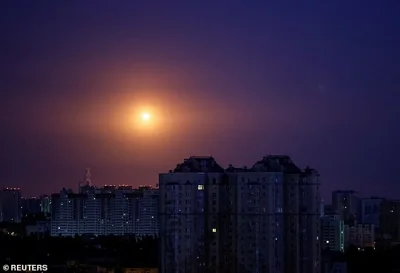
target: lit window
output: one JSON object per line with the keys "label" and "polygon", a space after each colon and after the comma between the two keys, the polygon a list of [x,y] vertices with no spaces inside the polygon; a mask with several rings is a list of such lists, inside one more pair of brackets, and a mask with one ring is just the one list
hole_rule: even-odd
{"label": "lit window", "polygon": [[327,244],[329,244],[329,241],[326,241]]}
{"label": "lit window", "polygon": [[198,190],[204,190],[204,185],[198,185]]}
{"label": "lit window", "polygon": [[212,230],[213,233],[216,233],[217,231],[216,227],[215,229],[214,227]]}

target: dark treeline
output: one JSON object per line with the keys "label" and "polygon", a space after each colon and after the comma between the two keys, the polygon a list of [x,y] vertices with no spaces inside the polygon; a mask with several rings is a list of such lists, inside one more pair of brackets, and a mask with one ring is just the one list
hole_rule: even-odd
{"label": "dark treeline", "polygon": [[332,262],[347,262],[347,273],[389,273],[400,272],[400,246],[391,246],[393,247],[370,248],[360,249],[356,247],[350,247],[345,253],[328,251],[323,253],[323,263],[328,263],[324,265],[329,265],[329,261]]}
{"label": "dark treeline", "polygon": [[[158,238],[150,237],[146,237],[141,239],[133,237],[106,236],[102,237],[88,236],[62,237],[38,236],[35,235],[29,236],[24,235],[24,226],[20,224],[10,224],[0,223],[0,263],[5,264],[33,264],[66,265],[72,267],[82,265],[97,265],[107,267],[158,267]],[[361,272],[366,273],[387,273],[400,272],[400,246],[360,250],[355,247],[351,247],[345,254],[339,253],[324,253],[332,260],[347,262],[348,273],[357,273]]]}
{"label": "dark treeline", "polygon": [[400,246],[394,246],[389,248],[378,248],[376,249],[368,248],[362,251],[361,251],[354,247],[348,250],[345,256],[348,263],[348,273],[357,273],[361,272],[366,273],[389,273],[400,272]]}
{"label": "dark treeline", "polygon": [[27,214],[22,217],[22,224],[28,225],[31,224],[36,224],[37,221],[45,221],[49,219],[50,218],[50,214],[46,214],[41,212],[42,213],[31,213]]}
{"label": "dark treeline", "polygon": [[140,239],[132,237],[121,237],[115,236],[93,237],[82,236],[70,237],[55,237],[45,236],[41,237],[35,236],[12,236],[6,233],[0,233],[0,263],[7,264],[36,264],[40,263],[52,265],[69,264],[92,264],[108,266],[133,267],[157,267],[158,259],[158,239],[153,237],[147,237]]}

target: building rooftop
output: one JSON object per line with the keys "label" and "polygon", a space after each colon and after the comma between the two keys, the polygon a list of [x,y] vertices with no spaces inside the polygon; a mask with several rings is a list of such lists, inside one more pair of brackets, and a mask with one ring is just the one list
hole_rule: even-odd
{"label": "building rooftop", "polygon": [[254,164],[253,167],[249,168],[245,166],[240,168],[235,167],[230,164],[229,167],[224,170],[215,160],[212,156],[192,156],[186,159],[181,163],[177,164],[176,168],[169,173],[199,173],[203,172],[216,173],[220,173],[225,172],[229,173],[248,172],[282,172],[290,174],[299,174],[304,173],[308,174],[316,172],[315,170],[308,167],[303,171],[298,167],[294,163],[289,156],[283,155],[269,155],[265,156]]}
{"label": "building rooftop", "polygon": [[241,168],[234,167],[234,166],[230,164],[228,168],[225,171],[229,173],[247,172],[249,172],[253,170],[251,169],[250,169],[245,166]]}
{"label": "building rooftop", "polygon": [[192,156],[186,159],[181,163],[177,164],[176,168],[168,172],[170,173],[202,173],[206,172],[211,173],[231,173],[254,172],[279,172],[289,174],[297,174],[306,175],[315,174],[319,175],[317,171],[309,167],[307,167],[303,170],[298,167],[292,160],[289,156],[285,155],[267,155],[260,160],[256,162],[253,166],[249,168],[245,166],[243,167],[235,167],[230,164],[228,168],[224,169],[218,164],[212,156]]}
{"label": "building rooftop", "polygon": [[289,156],[283,155],[267,155],[269,156],[264,156],[261,160],[257,161],[252,168],[256,171],[273,172],[283,172],[291,174],[300,173],[301,173],[301,169],[294,164],[294,163]]}
{"label": "building rooftop", "polygon": [[215,160],[212,156],[191,156],[183,161],[182,163],[177,164],[176,168],[171,172],[178,173],[198,173],[202,172],[217,173],[224,172],[224,170]]}
{"label": "building rooftop", "polygon": [[384,197],[372,196],[368,197],[362,199],[364,200],[374,200],[381,201],[385,199]]}
{"label": "building rooftop", "polygon": [[357,192],[353,190],[335,190],[337,191],[333,191],[332,193],[343,194],[357,194]]}
{"label": "building rooftop", "polygon": [[6,187],[7,188],[3,188],[2,191],[20,191],[20,188]]}

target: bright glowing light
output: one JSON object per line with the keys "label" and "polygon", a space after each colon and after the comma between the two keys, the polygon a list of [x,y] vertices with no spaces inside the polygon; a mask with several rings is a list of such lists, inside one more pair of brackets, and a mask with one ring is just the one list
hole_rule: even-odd
{"label": "bright glowing light", "polygon": [[116,122],[118,122],[125,133],[130,135],[134,134],[134,135],[143,137],[143,140],[150,143],[149,138],[153,139],[155,137],[165,132],[164,131],[165,127],[162,113],[159,106],[147,105],[138,103],[137,105],[133,104],[131,106],[127,107],[120,112],[124,111]]}
{"label": "bright glowing light", "polygon": [[150,120],[151,117],[149,113],[142,113],[141,117],[142,119],[142,120],[146,121]]}

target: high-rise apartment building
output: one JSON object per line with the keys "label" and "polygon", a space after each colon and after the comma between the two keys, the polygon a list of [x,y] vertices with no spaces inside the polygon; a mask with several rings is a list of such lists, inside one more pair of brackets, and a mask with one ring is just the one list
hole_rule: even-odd
{"label": "high-rise apartment building", "polygon": [[138,224],[136,229],[133,233],[138,236],[157,235],[158,237],[159,231],[158,213],[159,211],[159,192],[158,188],[154,189],[148,186],[142,186],[137,190],[135,190],[138,196],[136,200],[135,208],[137,208],[136,215],[138,215],[137,219],[139,219]]}
{"label": "high-rise apartment building", "polygon": [[46,214],[50,214],[51,212],[51,197],[46,195],[44,195],[40,197],[40,209],[42,213]]}
{"label": "high-rise apartment building", "polygon": [[[216,255],[221,248],[227,251],[231,247],[232,241],[236,239],[229,230],[229,222],[227,218],[229,216],[228,194],[234,194],[225,190],[228,184],[228,178],[223,169],[210,157],[193,157],[177,165],[175,169],[166,174],[160,174],[159,182],[160,192],[160,213],[159,217],[160,223],[161,251],[161,273],[172,272],[176,273],[185,272],[191,272],[195,273],[206,272],[207,268],[211,267],[215,270],[225,257]],[[225,245],[223,241],[226,237],[231,239]],[[228,252],[227,255],[235,255]]]}
{"label": "high-rise apartment building", "polygon": [[154,236],[158,234],[158,189],[153,189],[150,187],[142,187],[138,189],[132,189],[132,187],[124,185],[117,186],[113,185],[107,185],[101,188],[96,187],[91,185],[90,180],[86,178],[87,182],[80,186],[79,193],[74,193],[70,190],[63,189],[59,194],[52,194],[52,209],[51,232],[51,236],[73,236],[77,234],[110,235],[119,235]]}
{"label": "high-rise apartment building", "polygon": [[21,192],[19,188],[5,188],[1,190],[0,191],[0,204],[1,212],[0,217],[1,215],[0,221],[3,222],[12,222],[17,223],[21,222],[22,215],[21,210]]}
{"label": "high-rise apartment building", "polygon": [[31,197],[29,198],[23,198],[21,199],[22,209],[22,214],[23,216],[27,216],[29,214],[36,214],[42,211],[40,206],[41,202],[40,198],[35,197]]}
{"label": "high-rise apartment building", "polygon": [[385,200],[381,202],[380,213],[380,226],[379,230],[380,230],[379,234],[381,239],[386,243],[396,243],[396,244],[400,243],[400,200]]}
{"label": "high-rise apartment building", "polygon": [[375,247],[375,229],[373,225],[363,224],[356,224],[358,225],[349,226],[345,225],[346,243],[347,246],[355,246],[359,248]]}
{"label": "high-rise apartment building", "polygon": [[320,213],[319,176],[317,172],[309,168],[302,172],[287,156],[268,156],[257,162],[252,168],[235,168],[231,166],[225,170],[211,157],[189,157],[168,173],[160,174],[160,226],[161,248],[161,272],[195,272],[233,272],[315,273],[320,272],[320,244],[319,240],[320,226]]}
{"label": "high-rise apartment building", "polygon": [[360,198],[356,192],[351,190],[341,191],[343,190],[340,190],[332,192],[332,204],[334,208],[339,214],[346,225],[353,225],[359,221],[360,217]]}
{"label": "high-rise apartment building", "polygon": [[331,216],[340,217],[340,215],[338,211],[332,206],[334,205],[329,204],[325,204],[323,209],[324,211],[324,216]]}
{"label": "high-rise apartment building", "polygon": [[374,228],[379,228],[380,224],[380,220],[381,204],[382,203],[384,199],[383,198],[375,197],[371,197],[369,198],[363,198],[361,201],[361,223],[364,224],[368,224],[373,225],[376,227]]}
{"label": "high-rise apartment building", "polygon": [[345,230],[344,221],[340,219],[339,215],[326,215],[321,218],[321,236],[322,246],[323,250],[327,250],[345,252]]}

